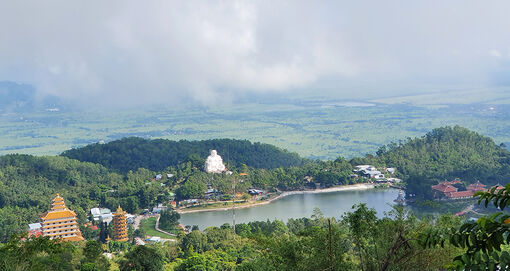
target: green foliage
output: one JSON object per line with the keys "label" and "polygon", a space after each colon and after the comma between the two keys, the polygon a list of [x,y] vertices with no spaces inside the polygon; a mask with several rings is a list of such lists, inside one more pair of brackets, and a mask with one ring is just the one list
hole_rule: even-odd
{"label": "green foliage", "polygon": [[73,254],[76,248],[72,244],[65,242],[60,242],[57,240],[51,240],[47,237],[34,238],[30,238],[24,241],[21,240],[21,236],[13,236],[6,244],[0,245],[0,270],[69,270],[73,270],[72,262]]}
{"label": "green foliage", "polygon": [[178,223],[179,223],[180,215],[178,212],[171,210],[163,210],[160,215],[159,226],[159,228],[166,230],[173,230]]}
{"label": "green foliage", "polygon": [[124,259],[119,262],[119,266],[121,271],[130,271],[134,270],[139,271],[158,271],[162,270],[163,264],[163,260],[162,256],[154,249],[147,246],[136,246],[126,254]]}
{"label": "green foliage", "polygon": [[78,160],[97,163],[122,172],[140,168],[145,168],[157,171],[163,170],[169,166],[176,166],[186,161],[190,161],[196,167],[203,167],[203,164],[211,149],[217,149],[227,163],[232,163],[236,166],[246,165],[257,168],[270,168],[295,166],[303,164],[304,160],[295,153],[291,153],[268,144],[252,143],[246,140],[220,139],[197,141],[173,141],[162,139],[150,140],[139,138],[132,137],[110,142],[106,144],[94,144],[79,148],[66,151],[61,155]]}

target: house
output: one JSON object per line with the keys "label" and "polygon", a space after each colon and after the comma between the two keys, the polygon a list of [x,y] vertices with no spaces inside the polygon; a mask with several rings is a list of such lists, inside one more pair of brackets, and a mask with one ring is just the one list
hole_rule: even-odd
{"label": "house", "polygon": [[264,194],[264,190],[262,190],[251,188],[253,189],[248,189],[248,193],[253,196],[257,195],[261,195]]}
{"label": "house", "polygon": [[372,170],[366,169],[361,171],[363,176],[370,178],[372,178],[379,179],[384,178],[384,174],[377,170]]}
{"label": "house", "polygon": [[485,185],[481,183],[478,180],[477,182],[468,186],[467,185],[467,190],[470,190],[475,192],[478,191],[484,191],[486,190]]}
{"label": "house", "polygon": [[106,208],[92,208],[90,211],[94,221],[105,222],[108,224],[110,224],[113,218],[113,215],[110,209]]}
{"label": "house", "polygon": [[373,170],[377,170],[374,166],[370,165],[358,165],[357,167],[356,165],[354,171],[357,172],[363,171],[366,170],[372,171]]}
{"label": "house", "polygon": [[389,167],[391,168],[386,168],[386,171],[391,174],[394,174],[396,172],[396,168],[393,168]]}
{"label": "house", "polygon": [[478,181],[475,183],[468,186],[465,191],[460,191],[455,187],[453,185],[462,183],[459,179],[456,179],[452,181],[445,181],[431,187],[432,189],[436,191],[434,195],[435,198],[454,199],[459,199],[472,198],[477,191],[487,191],[484,184],[483,184]]}
{"label": "house", "polygon": [[450,182],[444,181],[446,182],[442,182],[436,185],[431,186],[432,189],[435,190],[434,197],[437,198],[447,198],[448,193],[455,192],[457,192],[458,189],[452,185],[451,186]]}
{"label": "house", "polygon": [[164,204],[159,203],[157,206],[152,209],[152,212],[155,213],[160,213],[160,212],[168,209],[168,207],[163,205]]}
{"label": "house", "polygon": [[400,183],[404,180],[397,178],[387,178],[386,180],[392,183]]}
{"label": "house", "polygon": [[168,173],[167,175],[166,173],[167,178],[170,178],[174,177],[174,174],[172,174]]}
{"label": "house", "polygon": [[199,200],[197,199],[186,199],[188,200],[183,200],[178,203],[181,205],[192,205],[199,204]]}
{"label": "house", "polygon": [[156,180],[161,180],[162,178],[162,174],[157,174],[155,177]]}
{"label": "house", "polygon": [[469,190],[465,190],[467,191],[462,191],[450,192],[446,194],[446,197],[449,199],[457,199],[472,198],[474,194],[474,192]]}

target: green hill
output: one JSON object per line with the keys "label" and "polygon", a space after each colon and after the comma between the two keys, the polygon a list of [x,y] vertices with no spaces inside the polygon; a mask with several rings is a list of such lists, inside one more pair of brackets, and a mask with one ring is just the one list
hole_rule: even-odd
{"label": "green hill", "polygon": [[174,166],[187,161],[192,161],[197,166],[201,166],[211,149],[216,149],[223,158],[224,162],[229,163],[237,167],[243,164],[253,167],[271,169],[279,167],[301,166],[304,161],[298,154],[289,152],[268,144],[252,143],[246,140],[218,139],[198,141],[173,141],[162,139],[152,140],[134,137],[130,137],[110,142],[106,144],[94,144],[79,148],[66,151],[61,155],[82,161],[97,163],[120,172],[145,168],[156,171],[162,170],[170,166]]}
{"label": "green hill", "polygon": [[408,192],[412,193],[421,194],[426,190],[430,190],[430,185],[446,179],[460,178],[468,183],[478,180],[485,184],[492,185],[499,183],[504,184],[510,181],[510,152],[502,145],[498,145],[490,138],[486,137],[462,127],[456,126],[435,129],[422,137],[407,140],[403,142],[390,144],[378,150],[376,157],[369,155],[359,161],[353,158],[354,162],[372,163],[376,164],[396,167],[401,177],[408,180]]}

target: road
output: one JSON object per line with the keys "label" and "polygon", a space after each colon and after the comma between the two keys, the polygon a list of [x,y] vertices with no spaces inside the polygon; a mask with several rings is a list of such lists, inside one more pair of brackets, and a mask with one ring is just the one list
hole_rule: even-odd
{"label": "road", "polygon": [[170,233],[162,230],[159,228],[159,224],[160,216],[161,215],[157,214],[156,217],[155,229],[160,232],[171,236],[177,237],[177,235],[175,234]]}

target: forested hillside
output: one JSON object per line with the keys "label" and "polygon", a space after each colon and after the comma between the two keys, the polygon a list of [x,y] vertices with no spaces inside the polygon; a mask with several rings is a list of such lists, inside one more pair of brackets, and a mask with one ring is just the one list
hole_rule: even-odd
{"label": "forested hillside", "polygon": [[246,165],[257,168],[271,169],[281,167],[297,166],[302,165],[304,161],[298,154],[289,152],[268,144],[252,143],[246,140],[218,139],[198,141],[173,141],[162,139],[151,140],[132,137],[110,142],[106,144],[94,144],[79,148],[66,151],[61,155],[74,159],[101,164],[108,168],[123,172],[140,168],[145,168],[156,171],[164,169],[169,166],[176,166],[181,163],[190,160],[197,165],[202,165],[211,149],[216,149],[226,163],[236,166]]}
{"label": "forested hillside", "polygon": [[135,211],[139,208],[147,208],[154,205],[157,195],[163,191],[159,183],[146,185],[147,180],[153,178],[153,173],[143,169],[135,172],[131,172],[124,176],[113,172],[100,165],[87,162],[82,162],[64,157],[38,157],[26,155],[8,155],[0,157],[0,241],[4,241],[13,233],[26,230],[27,224],[39,221],[39,215],[46,211],[50,206],[51,200],[57,192],[64,196],[68,206],[76,212],[81,223],[85,221],[89,209],[99,205],[112,208],[120,204],[131,212]]}
{"label": "forested hillside", "polygon": [[429,186],[445,179],[459,178],[469,183],[479,180],[484,184],[493,185],[497,183],[506,184],[510,179],[510,152],[502,145],[498,145],[490,138],[486,137],[462,127],[461,126],[437,128],[420,138],[408,139],[403,142],[390,144],[379,149],[376,156],[369,155],[362,159],[352,159],[352,163],[370,163],[397,167],[401,177],[408,181],[408,193],[421,194],[430,190]]}

